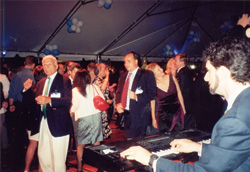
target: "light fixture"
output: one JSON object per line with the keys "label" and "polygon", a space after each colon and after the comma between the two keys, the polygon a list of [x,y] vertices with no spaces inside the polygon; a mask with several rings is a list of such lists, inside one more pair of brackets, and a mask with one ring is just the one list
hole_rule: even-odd
{"label": "light fixture", "polygon": [[2,56],[4,56],[8,53],[6,52],[8,51],[4,50],[1,52]]}
{"label": "light fixture", "polygon": [[245,32],[248,39],[249,37],[250,39],[250,25],[248,25],[248,27]]}

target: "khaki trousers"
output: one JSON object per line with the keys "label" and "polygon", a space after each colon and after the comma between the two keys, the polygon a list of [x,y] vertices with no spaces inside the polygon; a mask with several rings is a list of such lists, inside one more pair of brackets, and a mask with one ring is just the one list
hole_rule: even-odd
{"label": "khaki trousers", "polygon": [[66,163],[67,153],[69,141],[69,135],[64,136],[60,137],[53,137],[50,132],[47,121],[47,119],[42,118],[41,124],[40,127],[40,131],[38,147],[38,154],[39,162],[43,172],[65,172],[66,170]]}

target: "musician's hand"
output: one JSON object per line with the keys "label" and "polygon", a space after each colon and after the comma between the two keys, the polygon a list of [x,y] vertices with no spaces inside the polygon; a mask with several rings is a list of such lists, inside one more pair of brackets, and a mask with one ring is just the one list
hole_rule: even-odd
{"label": "musician's hand", "polygon": [[115,108],[118,113],[123,113],[124,112],[124,108],[121,103],[117,104],[116,103]]}
{"label": "musician's hand", "polygon": [[182,152],[186,153],[195,152],[201,153],[202,145],[200,143],[194,142],[190,140],[186,139],[177,139],[173,140],[170,144],[171,146],[171,150],[175,152]]}
{"label": "musician's hand", "polygon": [[47,96],[43,96],[41,95],[35,98],[35,99],[37,103],[38,104],[43,105],[51,103],[51,98]]}
{"label": "musician's hand", "polygon": [[120,153],[121,157],[126,158],[130,160],[135,160],[139,162],[144,165],[149,165],[149,160],[151,155],[152,155],[149,151],[145,149],[140,146],[134,146]]}

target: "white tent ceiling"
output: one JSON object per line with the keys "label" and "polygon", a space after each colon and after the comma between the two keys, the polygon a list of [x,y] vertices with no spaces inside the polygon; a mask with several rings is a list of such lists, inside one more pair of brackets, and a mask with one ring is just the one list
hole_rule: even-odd
{"label": "white tent ceiling", "polygon": [[[99,58],[121,61],[124,54],[131,51],[139,53],[142,57],[146,57],[151,61],[159,61],[166,58],[163,48],[170,44],[177,52],[186,52],[190,57],[197,58],[201,56],[203,50],[210,42],[218,39],[223,35],[222,26],[226,27],[225,23],[231,21],[233,26],[237,22],[236,18],[240,16],[244,13],[250,14],[250,1],[222,1],[166,0],[113,0],[110,9],[102,8],[97,7],[98,1],[88,0],[83,1],[71,0],[1,0],[1,50],[7,50],[6,57],[13,57],[17,54],[22,57],[32,54],[42,57],[47,46],[51,47],[55,46],[60,53],[57,57],[63,60],[87,60]],[[83,22],[80,33],[69,33],[67,22],[73,19],[74,17]],[[186,39],[191,31],[198,34],[199,42],[191,42]],[[172,55],[166,56],[171,58]]]}

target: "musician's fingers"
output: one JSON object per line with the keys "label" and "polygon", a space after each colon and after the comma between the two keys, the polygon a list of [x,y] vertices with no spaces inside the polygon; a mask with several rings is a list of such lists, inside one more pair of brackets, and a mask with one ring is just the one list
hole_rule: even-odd
{"label": "musician's fingers", "polygon": [[177,147],[178,143],[179,145],[180,139],[176,139],[174,140],[169,144],[173,147]]}
{"label": "musician's fingers", "polygon": [[129,159],[130,158],[131,160],[131,156],[133,153],[132,147],[120,153],[120,155],[121,157]]}

